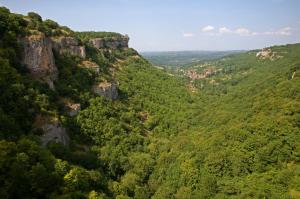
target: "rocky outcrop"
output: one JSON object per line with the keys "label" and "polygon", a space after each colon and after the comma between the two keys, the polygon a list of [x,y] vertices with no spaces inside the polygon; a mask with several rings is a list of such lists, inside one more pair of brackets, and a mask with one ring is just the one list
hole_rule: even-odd
{"label": "rocky outcrop", "polygon": [[114,83],[105,82],[101,82],[93,86],[92,91],[97,95],[104,96],[106,99],[115,100],[118,98],[118,92],[117,85]]}
{"label": "rocky outcrop", "polygon": [[273,61],[282,57],[283,56],[278,55],[275,51],[274,53],[271,48],[263,48],[261,51],[257,52],[256,57],[263,60],[269,59],[269,60]]}
{"label": "rocky outcrop", "polygon": [[73,104],[69,103],[68,103],[66,107],[67,109],[68,115],[72,117],[76,116],[79,112],[81,109],[81,105],[78,103]]}
{"label": "rocky outcrop", "polygon": [[23,44],[24,50],[22,62],[26,67],[29,71],[32,76],[37,79],[47,83],[50,88],[54,90],[54,84],[53,82],[57,79],[58,75],[58,71],[55,62],[53,54],[53,49],[60,54],[68,54],[78,56],[82,58],[86,58],[86,52],[84,46],[80,46],[77,39],[72,37],[65,37],[65,36],[49,38],[39,31],[38,33],[19,39]]}
{"label": "rocky outcrop", "polygon": [[84,68],[87,68],[93,71],[94,73],[99,74],[100,72],[100,68],[98,64],[92,61],[85,60],[81,62],[80,66]]}
{"label": "rocky outcrop", "polygon": [[80,46],[77,39],[73,37],[68,37],[63,36],[59,37],[55,37],[51,38],[53,42],[53,49],[56,51],[60,54],[68,54],[81,57],[81,58],[85,58],[86,56],[86,51],[84,46]]}
{"label": "rocky outcrop", "polygon": [[204,69],[202,73],[198,73],[197,71],[192,69],[190,70],[184,71],[184,75],[192,79],[193,80],[200,79],[204,79],[218,73],[219,72],[220,72],[224,69],[215,69],[210,67],[205,69]]}
{"label": "rocky outcrop", "polygon": [[56,123],[50,124],[45,124],[42,128],[45,133],[41,138],[42,146],[47,146],[47,145],[50,141],[54,141],[58,143],[62,143],[64,145],[68,145],[69,141],[70,140],[68,135],[67,135],[66,131],[61,125],[61,123],[57,122]]}
{"label": "rocky outcrop", "polygon": [[76,116],[81,110],[81,104],[79,103],[75,103],[69,98],[63,97],[59,97],[58,102],[61,108],[62,107],[63,107],[64,112],[68,115],[72,117]]}
{"label": "rocky outcrop", "polygon": [[90,39],[90,41],[91,45],[98,49],[113,49],[128,48],[129,37],[127,35],[125,36],[108,37],[102,38],[98,38]]}
{"label": "rocky outcrop", "polygon": [[24,64],[34,78],[41,80],[47,83],[51,89],[55,89],[54,88],[53,80],[54,82],[57,78],[58,74],[57,66],[56,68],[52,48],[52,43],[50,39],[46,37],[43,33],[40,33],[35,35],[31,35],[21,39],[21,42],[23,42],[24,50],[22,63]]}
{"label": "rocky outcrop", "polygon": [[50,118],[52,117],[38,115],[36,118],[34,125],[34,127],[42,130],[43,132],[42,136],[40,137],[42,146],[47,146],[47,144],[51,141],[58,142],[56,143],[61,143],[64,145],[68,145],[70,139],[67,133],[65,128],[64,128],[61,123],[58,119]]}

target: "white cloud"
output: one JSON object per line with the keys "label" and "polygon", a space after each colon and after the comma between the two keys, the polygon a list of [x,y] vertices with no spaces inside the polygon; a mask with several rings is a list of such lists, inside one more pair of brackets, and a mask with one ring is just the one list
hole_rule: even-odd
{"label": "white cloud", "polygon": [[219,33],[223,34],[226,33],[231,33],[232,32],[229,28],[225,27],[221,27],[220,29],[219,27]]}
{"label": "white cloud", "polygon": [[251,36],[256,36],[261,34],[258,32],[251,32]]}
{"label": "white cloud", "polygon": [[259,33],[259,35],[274,35],[275,32],[267,31],[265,32]]}
{"label": "white cloud", "polygon": [[213,26],[209,25],[207,26],[206,26],[202,28],[202,32],[212,32],[215,28]]}
{"label": "white cloud", "polygon": [[233,32],[239,35],[246,36],[250,35],[250,30],[249,30],[246,28],[238,28]]}
{"label": "white cloud", "polygon": [[285,27],[283,28],[282,28],[276,31],[272,31],[262,32],[261,35],[271,35],[275,36],[273,35],[284,36],[288,36],[292,34],[291,31],[292,29],[289,27]]}
{"label": "white cloud", "polygon": [[275,33],[277,33],[277,35],[282,35],[287,36],[291,35],[291,32],[292,28],[288,27],[284,27],[286,28],[283,28],[279,30]]}
{"label": "white cloud", "polygon": [[194,33],[183,33],[183,37],[194,37],[195,36]]}
{"label": "white cloud", "polygon": [[[285,27],[274,31],[256,32],[252,31],[247,28],[243,27],[239,27],[239,28],[233,30],[224,26],[219,28],[218,31],[215,31],[215,29],[213,26],[209,25],[203,28],[202,29],[202,33],[203,31],[206,35],[215,36],[226,34],[229,34],[243,36],[263,36],[261,35],[270,36],[288,36],[292,35],[292,28],[290,27]],[[189,35],[185,36],[188,37]]]}

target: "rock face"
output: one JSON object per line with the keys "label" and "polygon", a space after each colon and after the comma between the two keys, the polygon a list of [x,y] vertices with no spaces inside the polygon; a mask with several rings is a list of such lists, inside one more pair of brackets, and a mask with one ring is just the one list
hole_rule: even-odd
{"label": "rock face", "polygon": [[100,49],[107,49],[107,48],[111,49],[128,48],[129,37],[127,35],[125,36],[121,36],[105,38],[98,38],[90,39],[90,42],[95,48]]}
{"label": "rock face", "polygon": [[43,133],[43,134],[40,138],[43,146],[45,147],[50,141],[54,141],[58,143],[58,142],[63,144],[64,145],[68,145],[70,139],[65,129],[59,121],[55,119],[45,116],[38,115],[35,122],[34,126],[37,128],[42,129]]}
{"label": "rock face", "polygon": [[50,39],[46,37],[43,33],[39,33],[41,34],[28,36],[20,40],[23,42],[24,46],[24,56],[22,62],[27,68],[30,72],[33,77],[40,80],[44,81],[48,84],[51,89],[54,89],[53,80],[54,82],[57,78],[58,73],[57,66],[56,68],[52,49],[52,43]]}
{"label": "rock face", "polygon": [[106,99],[115,100],[118,98],[118,94],[117,85],[114,83],[104,82],[102,82],[93,86],[93,92],[97,95],[104,96]]}
{"label": "rock face", "polygon": [[63,37],[65,36],[60,37],[50,38],[46,37],[43,33],[39,32],[38,34],[31,35],[19,40],[23,43],[24,49],[24,54],[22,62],[30,72],[33,77],[39,80],[46,82],[50,88],[54,90],[54,86],[53,82],[57,79],[58,75],[58,71],[55,62],[53,54],[53,50],[57,51],[60,54],[69,54],[85,58],[86,56],[85,46],[79,46],[77,39],[72,37]]}
{"label": "rock face", "polygon": [[87,68],[93,71],[94,73],[99,74],[100,72],[100,68],[98,64],[94,62],[86,60],[82,61],[82,62],[80,66],[84,68]]}
{"label": "rock face", "polygon": [[51,38],[53,42],[53,49],[59,53],[62,54],[68,54],[78,56],[82,58],[85,58],[86,56],[86,51],[84,46],[79,46],[78,41],[76,38],[72,37],[67,37],[61,36],[63,37],[59,37]]}
{"label": "rock face", "polygon": [[66,130],[62,127],[60,123],[56,122],[58,123],[50,124],[45,124],[42,128],[45,133],[41,138],[42,144],[42,146],[47,146],[47,144],[51,141],[59,142],[63,144],[64,145],[68,145],[69,141],[69,137],[66,132]]}
{"label": "rock face", "polygon": [[69,103],[68,105],[67,103],[67,107],[68,115],[72,117],[73,117],[77,115],[81,109],[81,105],[78,103],[73,104]]}
{"label": "rock face", "polygon": [[190,70],[184,71],[184,75],[192,79],[193,80],[200,79],[204,79],[218,73],[219,72],[223,70],[221,69],[207,68],[201,73],[196,72],[198,71],[191,69],[193,70]]}
{"label": "rock face", "polygon": [[272,61],[273,61],[277,59],[278,59],[283,57],[277,54],[277,53],[272,51],[271,48],[264,48],[256,54],[256,57],[263,60],[268,59]]}

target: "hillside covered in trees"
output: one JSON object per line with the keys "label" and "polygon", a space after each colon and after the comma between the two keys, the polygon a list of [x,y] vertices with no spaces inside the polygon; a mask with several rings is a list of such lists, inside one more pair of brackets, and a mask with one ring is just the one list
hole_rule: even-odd
{"label": "hillside covered in trees", "polygon": [[141,55],[150,61],[152,64],[165,67],[168,68],[175,68],[190,65],[195,65],[199,62],[203,61],[208,60],[218,59],[232,54],[236,54],[244,51],[171,51],[153,52],[149,52],[145,51],[147,52],[141,52]]}
{"label": "hillside covered in trees", "polygon": [[0,7],[0,198],[81,198],[152,199],[263,198],[300,198],[300,44],[271,47],[261,51],[257,50],[228,56],[182,68],[175,76],[153,66],[133,49],[128,48],[128,37],[117,33],[103,32],[75,32],[50,20],[43,20],[37,13],[30,13],[26,16],[12,13],[6,8]]}

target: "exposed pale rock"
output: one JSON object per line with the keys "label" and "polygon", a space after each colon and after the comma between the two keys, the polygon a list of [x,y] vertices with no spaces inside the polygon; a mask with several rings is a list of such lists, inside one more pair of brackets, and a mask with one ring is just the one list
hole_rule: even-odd
{"label": "exposed pale rock", "polygon": [[185,72],[184,70],[184,75],[194,80],[197,79],[204,79],[213,75],[223,70],[224,69],[215,69],[211,67],[210,67],[206,69],[201,73],[199,73],[195,70],[188,70]]}
{"label": "exposed pale rock", "polygon": [[64,97],[60,97],[58,100],[58,102],[63,108],[64,106],[64,111],[70,116],[72,117],[77,115],[81,109],[81,104],[79,103],[75,103],[69,98]]}
{"label": "exposed pale rock", "polygon": [[128,48],[129,37],[127,35],[125,36],[118,36],[114,37],[98,38],[90,39],[90,43],[96,48],[100,49],[104,49],[106,48],[111,49]]}
{"label": "exposed pale rock", "polygon": [[55,37],[51,38],[53,42],[53,49],[59,53],[62,54],[68,54],[78,56],[82,58],[85,58],[86,56],[85,46],[79,46],[78,40],[77,39],[73,37],[68,37],[62,36],[60,37]]}
{"label": "exposed pale rock", "polygon": [[96,48],[100,49],[105,48],[104,42],[104,38],[93,38],[95,39],[90,39],[90,43]]}
{"label": "exposed pale rock", "polygon": [[35,78],[43,81],[47,83],[51,89],[54,89],[53,80],[54,82],[57,78],[58,74],[57,66],[56,68],[54,58],[52,51],[52,42],[42,33],[40,33],[35,35],[31,35],[21,39],[24,45],[24,54],[22,62],[27,68],[30,72],[31,75]]}
{"label": "exposed pale rock", "polygon": [[86,52],[84,46],[79,46],[77,38],[61,36],[63,37],[47,38],[42,32],[36,32],[36,33],[26,37],[19,39],[23,43],[24,49],[22,63],[24,64],[34,78],[42,81],[47,83],[50,88],[54,90],[54,82],[58,77],[58,71],[55,62],[53,54],[53,49],[59,53],[62,54],[66,53],[84,58],[86,57]]}
{"label": "exposed pale rock", "polygon": [[69,103],[68,105],[67,103],[68,115],[72,117],[73,117],[77,115],[81,109],[81,105],[78,103],[73,104]]}
{"label": "exposed pale rock", "polygon": [[115,100],[118,98],[118,94],[117,85],[114,83],[105,82],[101,82],[93,86],[93,92],[98,95],[104,96],[106,99]]}
{"label": "exposed pale rock", "polygon": [[60,121],[58,119],[50,118],[52,117],[38,115],[36,118],[34,125],[35,129],[36,128],[42,129],[43,133],[43,134],[40,138],[43,146],[45,147],[51,141],[59,142],[63,144],[64,145],[68,145],[70,139],[65,129],[62,125]]}
{"label": "exposed pale rock", "polygon": [[256,57],[263,60],[268,59],[272,61],[273,61],[277,59],[281,58],[283,57],[277,54],[277,53],[272,51],[271,48],[263,48],[261,51],[257,52]]}
{"label": "exposed pale rock", "polygon": [[98,64],[92,61],[84,60],[83,62],[82,60],[81,67],[82,67],[90,69],[96,73],[97,74],[101,73],[100,72],[100,68]]}

